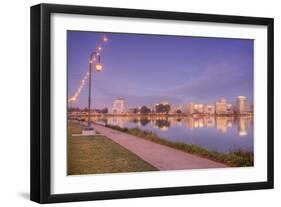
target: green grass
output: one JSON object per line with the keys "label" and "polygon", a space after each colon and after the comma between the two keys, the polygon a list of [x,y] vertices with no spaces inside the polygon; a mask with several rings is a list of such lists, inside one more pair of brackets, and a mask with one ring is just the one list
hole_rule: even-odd
{"label": "green grass", "polygon": [[136,155],[124,148],[118,144],[105,137],[100,135],[92,136],[72,136],[72,134],[78,134],[82,132],[83,127],[77,123],[69,122],[68,125],[68,136],[67,157],[68,175],[94,174],[99,173],[111,173],[130,172],[153,171],[158,170],[140,158]]}
{"label": "green grass", "polygon": [[152,141],[157,143],[177,149],[178,149],[185,152],[195,154],[200,156],[206,158],[219,162],[220,162],[232,167],[240,167],[253,166],[254,164],[254,159],[253,152],[241,150],[234,151],[227,153],[222,153],[214,151],[212,151],[194,144],[189,144],[181,142],[172,142],[160,137],[155,133],[148,131],[143,131],[138,128],[133,128],[131,129],[127,128],[123,128],[116,126],[110,125],[106,125],[107,127],[121,131],[132,135]]}

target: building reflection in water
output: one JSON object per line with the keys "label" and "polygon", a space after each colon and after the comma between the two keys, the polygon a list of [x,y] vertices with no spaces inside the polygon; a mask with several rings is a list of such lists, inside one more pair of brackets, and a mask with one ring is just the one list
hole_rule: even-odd
{"label": "building reflection in water", "polygon": [[238,121],[238,125],[237,125],[240,137],[241,136],[246,136],[248,133],[249,125],[251,120],[249,118],[245,117],[241,117]]}
{"label": "building reflection in water", "polygon": [[110,125],[114,125],[118,126],[122,128],[125,126],[126,121],[125,117],[121,117],[123,118],[121,120],[120,117],[113,117],[109,118],[107,123]]}
{"label": "building reflection in water", "polygon": [[237,127],[238,135],[242,137],[248,134],[249,127],[253,122],[253,117],[245,117],[223,116],[209,116],[196,118],[190,117],[164,117],[166,116],[158,117],[144,117],[138,116],[140,117],[122,116],[113,116],[111,117],[92,117],[93,121],[105,124],[114,125],[121,127],[144,127],[149,126],[160,129],[162,131],[167,131],[172,126],[185,127],[189,129],[204,128],[204,127],[209,128],[216,128],[219,132],[223,133],[227,133],[229,129],[236,125]]}
{"label": "building reflection in water", "polygon": [[220,132],[225,133],[227,132],[228,128],[228,117],[216,117],[216,127]]}
{"label": "building reflection in water", "polygon": [[160,120],[156,120],[155,122],[155,126],[161,130],[163,131],[167,131],[169,128],[171,124],[171,121],[167,120],[169,119],[163,120],[164,119]]}

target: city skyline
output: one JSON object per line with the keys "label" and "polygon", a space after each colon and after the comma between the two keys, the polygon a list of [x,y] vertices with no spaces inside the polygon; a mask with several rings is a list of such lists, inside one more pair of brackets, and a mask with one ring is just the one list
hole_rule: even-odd
{"label": "city skyline", "polygon": [[[226,115],[226,114],[231,115],[238,115],[236,114],[245,115],[253,115],[254,111],[254,105],[247,102],[247,97],[243,96],[237,96],[236,99],[236,104],[231,104],[228,100],[221,98],[223,99],[218,100],[214,103],[210,104],[210,103],[206,104],[191,102],[179,105],[173,105],[165,101],[162,101],[158,103],[154,103],[152,106],[146,105],[135,107],[131,107],[124,98],[118,98],[112,101],[112,107],[107,107],[100,109],[94,108],[90,109],[97,112],[97,113],[121,115],[128,114],[144,113],[140,111],[144,107],[150,110],[145,112],[146,114],[153,113],[161,113],[156,111],[156,107],[160,105],[169,106],[167,113],[170,114],[179,114],[178,110],[183,114],[187,115],[188,114],[201,114]],[[76,111],[82,111],[86,109],[88,110],[86,106],[83,110],[83,108],[69,106],[69,109]]]}
{"label": "city skyline", "polygon": [[[119,97],[123,97],[127,100],[131,107],[136,107],[144,105],[150,106],[161,101],[166,101],[174,105],[178,105],[192,102],[196,102],[206,104],[213,103],[222,98],[230,100],[231,105],[235,103],[236,97],[242,95],[247,96],[249,103],[253,103],[253,40],[237,39],[207,38],[149,35],[123,34],[118,34],[106,33],[109,38],[109,42],[104,49],[101,60],[104,67],[104,71],[100,73],[96,73],[93,82],[93,103],[92,108],[108,108],[112,107],[112,101]],[[88,70],[88,64],[89,54],[97,45],[102,33],[90,32],[82,32],[68,31],[68,96],[73,95],[79,86],[81,80]],[[87,97],[88,91],[86,86],[82,91],[76,103],[72,104],[76,107],[83,108],[87,106]]]}

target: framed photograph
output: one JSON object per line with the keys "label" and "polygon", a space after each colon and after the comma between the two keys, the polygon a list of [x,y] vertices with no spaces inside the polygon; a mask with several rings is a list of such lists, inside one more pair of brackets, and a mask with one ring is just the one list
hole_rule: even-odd
{"label": "framed photograph", "polygon": [[64,5],[42,4],[31,7],[31,200],[41,203],[63,202],[186,194],[247,190],[273,188],[273,62],[273,19],[269,18],[187,13]]}

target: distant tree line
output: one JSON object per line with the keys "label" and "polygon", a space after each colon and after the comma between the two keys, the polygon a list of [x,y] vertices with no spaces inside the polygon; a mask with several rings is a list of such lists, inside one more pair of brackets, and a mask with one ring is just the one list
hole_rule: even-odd
{"label": "distant tree line", "polygon": [[[171,106],[168,104],[158,104],[157,106],[156,104],[154,111],[148,107],[144,105],[139,108],[134,108],[130,109],[130,112],[135,114],[139,113],[142,114],[159,113],[164,114],[168,114],[171,109]],[[84,112],[88,112],[88,108],[86,107],[82,109],[77,107],[70,107],[72,108],[68,108],[68,110],[69,112],[74,111]],[[104,114],[109,112],[108,108],[104,108],[102,109],[93,109],[90,111],[94,112],[99,113],[104,113]],[[178,113],[182,113],[179,109],[177,112]]]}
{"label": "distant tree line", "polygon": [[[139,113],[142,114],[157,113],[161,113],[168,114],[171,109],[171,106],[168,104],[159,104],[155,106],[155,111],[151,110],[149,107],[145,106],[146,105],[139,107],[141,108],[133,108],[130,110],[132,114],[133,113],[135,114]],[[181,111],[177,112],[180,113],[181,113]]]}
{"label": "distant tree line", "polygon": [[171,106],[168,104],[159,104],[155,106],[155,109],[156,113],[164,113],[168,114],[171,109]]}

